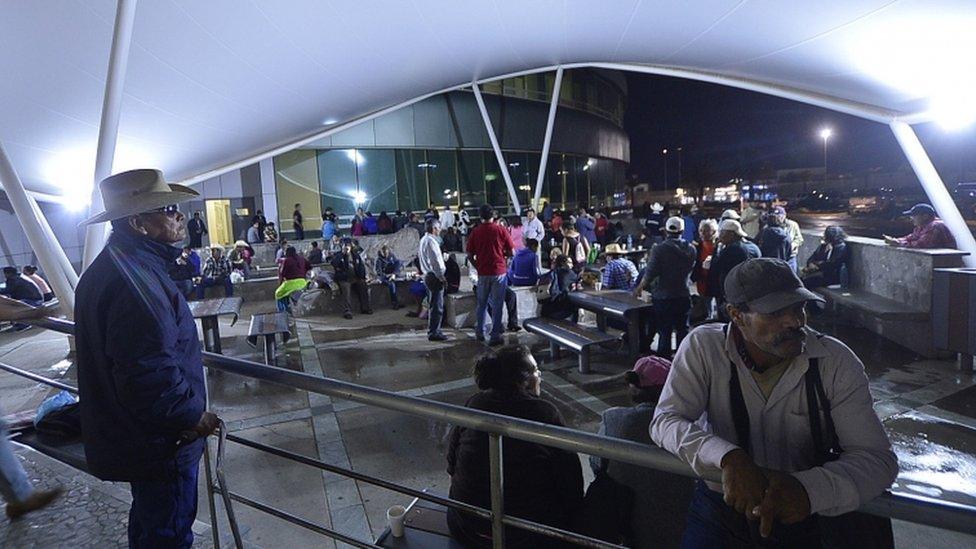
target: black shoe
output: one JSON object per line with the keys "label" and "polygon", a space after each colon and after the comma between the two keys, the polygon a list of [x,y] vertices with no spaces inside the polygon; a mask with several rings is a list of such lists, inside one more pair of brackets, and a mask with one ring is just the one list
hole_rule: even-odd
{"label": "black shoe", "polygon": [[405,314],[406,317],[415,318],[419,317],[419,313],[415,311],[411,311]]}
{"label": "black shoe", "polygon": [[429,341],[445,341],[449,339],[449,337],[444,334],[436,334],[432,335],[429,335],[428,338]]}
{"label": "black shoe", "polygon": [[504,339],[500,338],[494,339],[494,338],[489,340],[488,345],[493,347],[496,346],[503,345],[504,343]]}
{"label": "black shoe", "polygon": [[344,313],[343,316],[346,319],[352,319],[353,317],[353,315],[351,313],[347,312],[348,313]]}
{"label": "black shoe", "polygon": [[514,326],[509,326],[507,329],[507,331],[512,332],[517,332],[521,330],[521,327],[517,325],[512,325]]}
{"label": "black shoe", "polygon": [[369,315],[373,314],[373,310],[371,309],[367,309],[369,310],[361,311],[361,314],[364,314]]}
{"label": "black shoe", "polygon": [[402,305],[398,303],[394,303],[392,306],[393,310],[397,310],[402,308],[403,307]]}

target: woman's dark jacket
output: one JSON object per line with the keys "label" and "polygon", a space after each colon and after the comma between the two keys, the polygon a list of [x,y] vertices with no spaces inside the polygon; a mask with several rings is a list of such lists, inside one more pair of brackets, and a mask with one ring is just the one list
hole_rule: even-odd
{"label": "woman's dark jacket", "polygon": [[[504,503],[505,513],[555,526],[568,527],[571,514],[580,506],[583,494],[583,482],[580,462],[576,454],[507,437],[503,447]],[[451,475],[450,497],[490,510],[488,435],[482,432],[455,426],[450,435],[447,472]],[[506,391],[486,390],[473,395],[465,405],[471,408],[562,426],[562,418],[555,406],[542,398],[520,391]],[[453,536],[469,547],[490,547],[490,522],[453,510],[448,510],[448,523]],[[506,547],[537,547],[546,545],[539,538],[520,529],[506,528]]]}

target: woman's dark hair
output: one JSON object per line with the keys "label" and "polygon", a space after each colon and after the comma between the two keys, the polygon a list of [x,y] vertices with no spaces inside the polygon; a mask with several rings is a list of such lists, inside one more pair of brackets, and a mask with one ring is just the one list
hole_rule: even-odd
{"label": "woman's dark hair", "polygon": [[560,254],[555,258],[554,263],[554,268],[567,268],[569,265],[569,257],[563,254]]}
{"label": "woman's dark hair", "polygon": [[521,227],[522,223],[521,216],[516,215],[511,217],[509,220],[510,224],[514,227]]}
{"label": "woman's dark hair", "polygon": [[284,256],[287,257],[297,257],[297,252],[294,246],[288,246],[285,250]]}
{"label": "woman's dark hair", "polygon": [[824,238],[828,243],[835,244],[846,241],[847,235],[841,226],[829,226],[825,229]]}
{"label": "woman's dark hair", "polygon": [[474,366],[473,373],[478,388],[482,390],[523,390],[536,368],[530,360],[531,350],[525,345],[510,345],[487,353],[478,358]]}
{"label": "woman's dark hair", "polygon": [[657,403],[662,392],[663,386],[653,387],[640,387],[639,377],[637,373],[633,371],[629,371],[624,374],[624,379],[628,384],[630,391],[629,391],[631,399],[634,404],[647,403]]}

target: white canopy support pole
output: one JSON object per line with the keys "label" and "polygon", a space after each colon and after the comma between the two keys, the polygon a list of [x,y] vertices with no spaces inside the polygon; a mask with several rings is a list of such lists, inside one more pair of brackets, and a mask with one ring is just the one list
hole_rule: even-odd
{"label": "white canopy support pole", "polygon": [[28,198],[37,219],[47,239],[52,245],[52,250],[56,257],[69,283],[73,289],[77,287],[79,277],[70,261],[64,251],[52,229],[34,197],[28,194]]}
{"label": "white canopy support pole", "polygon": [[540,210],[540,202],[543,184],[547,167],[547,162],[549,154],[555,118],[559,101],[563,71],[563,67],[561,66],[557,69],[554,83],[543,144],[534,196],[533,205],[536,210]]}
{"label": "white canopy support pole", "polygon": [[507,164],[495,133],[477,82],[472,82],[472,88],[489,137],[499,165],[510,195],[514,209],[516,214],[521,214],[521,207],[509,173]]}
{"label": "white canopy support pole", "polygon": [[56,256],[55,249],[61,250],[57,241],[51,242],[47,240],[45,233],[23,185],[3,147],[0,142],[0,179],[16,216],[21,223],[30,245],[37,257],[39,263],[59,300],[63,311],[69,318],[73,316],[74,302],[74,292]]}
{"label": "white canopy support pole", "polygon": [[933,207],[949,229],[956,241],[957,248],[970,254],[962,259],[968,267],[976,267],[976,240],[967,225],[944,183],[928,156],[912,127],[905,122],[893,121],[890,126],[898,142],[910,163]]}
{"label": "white canopy support pole", "polygon": [[[137,0],[117,0],[117,10],[99,129],[94,178],[94,185],[92,190],[90,212],[97,212],[103,210],[103,203],[98,185],[101,180],[111,175],[115,155],[124,84],[132,33],[136,11]],[[108,228],[107,224],[92,224],[87,227],[83,259],[83,269],[87,268],[101,251],[105,244]]]}

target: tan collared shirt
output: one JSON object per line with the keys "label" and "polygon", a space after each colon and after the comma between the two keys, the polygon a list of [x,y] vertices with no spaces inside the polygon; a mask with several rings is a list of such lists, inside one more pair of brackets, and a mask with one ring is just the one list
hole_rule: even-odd
{"label": "tan collared shirt", "polygon": [[[836,515],[851,511],[877,496],[891,484],[898,472],[897,461],[882,425],[874,411],[863,364],[851,350],[838,340],[807,329],[806,350],[792,361],[767,398],[739,356],[731,335],[725,335],[721,323],[698,327],[687,336],[678,350],[650,427],[650,434],[655,443],[682,459],[701,475],[719,469],[722,458],[730,451],[739,448],[731,410],[729,383],[732,363],[737,369],[749,418],[753,459],[759,466],[792,473],[806,489],[813,513]],[[842,453],[838,460],[816,467],[803,377],[813,356],[818,358],[825,392],[830,405]],[[710,489],[721,491],[721,486],[709,482]]]}

